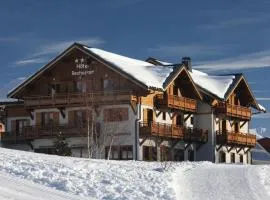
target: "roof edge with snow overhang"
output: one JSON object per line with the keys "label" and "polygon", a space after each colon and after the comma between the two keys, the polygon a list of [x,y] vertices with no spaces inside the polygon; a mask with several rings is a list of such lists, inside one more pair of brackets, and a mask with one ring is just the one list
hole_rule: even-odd
{"label": "roof edge with snow overhang", "polygon": [[[138,85],[143,88],[146,89],[148,88],[144,83],[137,79],[133,77],[129,74],[115,66],[112,67],[113,64],[108,62],[102,58],[98,55],[90,51],[87,46],[82,44],[77,43],[75,42],[65,50],[53,59],[48,63],[40,68],[38,71],[33,74],[19,85],[8,93],[7,97],[9,98],[13,98],[15,94],[21,90],[22,88],[28,84],[33,80],[39,76],[46,70],[50,68],[51,66],[57,62],[68,53],[75,48],[79,49],[80,50],[90,56],[93,57],[103,64],[108,67],[114,71],[116,71],[122,75]],[[162,88],[155,88],[153,85],[152,87],[150,86],[149,88],[155,89],[162,90]],[[87,47],[87,48],[83,48],[86,47]]]}

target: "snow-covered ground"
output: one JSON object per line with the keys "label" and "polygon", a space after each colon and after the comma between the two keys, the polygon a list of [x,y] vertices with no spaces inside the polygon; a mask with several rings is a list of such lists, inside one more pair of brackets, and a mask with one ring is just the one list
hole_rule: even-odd
{"label": "snow-covered ground", "polygon": [[211,200],[222,199],[243,199],[247,200],[251,199],[258,200],[270,199],[270,166],[220,165],[213,164],[208,162],[194,163],[186,162],[169,164],[169,169],[164,171],[161,164],[157,162],[114,161],[98,160],[93,160],[45,155],[0,148],[0,176],[1,180],[0,189],[0,199],[53,199],[57,200],[68,199],[174,199],[207,199]]}

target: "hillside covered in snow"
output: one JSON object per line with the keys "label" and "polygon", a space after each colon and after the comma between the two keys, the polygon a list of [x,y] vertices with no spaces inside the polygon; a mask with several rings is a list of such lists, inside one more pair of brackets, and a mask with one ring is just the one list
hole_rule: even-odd
{"label": "hillside covered in snow", "polygon": [[22,200],[27,199],[54,199],[58,200],[67,199],[173,199],[189,199],[193,200],[202,199],[211,199],[209,200],[224,199],[236,200],[244,199],[265,200],[270,199],[270,166],[266,165],[257,166],[243,165],[214,164],[207,162],[195,163],[185,162],[168,164],[166,171],[163,164],[156,162],[119,161],[94,160],[75,158],[62,157],[5,149],[0,147],[0,175],[1,179],[0,194],[0,199],[18,199]]}

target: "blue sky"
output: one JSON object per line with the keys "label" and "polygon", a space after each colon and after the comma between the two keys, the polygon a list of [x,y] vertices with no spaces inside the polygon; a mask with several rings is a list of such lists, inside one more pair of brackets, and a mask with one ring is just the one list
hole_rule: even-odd
{"label": "blue sky", "polygon": [[[196,1],[185,1],[173,0],[169,1],[149,0],[97,0],[88,1],[50,0],[42,1],[30,0],[20,1],[10,0],[1,3],[0,12],[0,23],[1,27],[0,38],[0,65],[2,69],[0,76],[0,97],[3,98],[6,92],[21,80],[34,72],[69,45],[75,41],[79,41],[86,44],[124,55],[140,59],[145,59],[150,56],[171,62],[180,62],[182,56],[190,56],[194,66],[209,73],[216,73],[241,72],[245,74],[259,102],[270,111],[270,36],[270,28],[269,24],[270,18],[270,1],[264,0],[234,0],[218,1],[214,0]],[[266,128],[265,134],[270,135],[270,114],[256,115],[251,125],[260,131],[260,127]]]}

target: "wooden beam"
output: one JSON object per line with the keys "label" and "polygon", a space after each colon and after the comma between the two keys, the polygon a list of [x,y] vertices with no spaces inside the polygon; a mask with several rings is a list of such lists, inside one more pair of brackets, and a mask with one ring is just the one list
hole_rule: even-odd
{"label": "wooden beam", "polygon": [[241,129],[247,122],[248,121],[244,121],[240,126]]}
{"label": "wooden beam", "polygon": [[238,153],[244,148],[242,147],[241,147],[237,150],[235,151]]}
{"label": "wooden beam", "polygon": [[60,112],[62,117],[65,119],[66,116],[65,111],[65,107],[58,107],[58,109]]}
{"label": "wooden beam", "polygon": [[191,115],[192,114],[188,114],[188,115],[185,119],[184,117],[184,122],[186,122],[186,121]]}
{"label": "wooden beam", "polygon": [[146,141],[147,137],[143,138],[143,139],[139,144],[140,146]]}
{"label": "wooden beam", "polygon": [[34,118],[33,109],[27,109],[28,114],[29,114],[31,119],[33,120]]}
{"label": "wooden beam", "polygon": [[222,148],[224,144],[221,144],[217,149],[216,147],[216,151],[219,151],[221,148],[221,146]]}
{"label": "wooden beam", "polygon": [[226,148],[228,152],[229,154],[230,152],[234,147],[235,146],[231,146],[231,148],[226,147]]}
{"label": "wooden beam", "polygon": [[203,145],[203,143],[196,143],[196,151],[198,151]]}
{"label": "wooden beam", "polygon": [[131,101],[130,104],[130,105],[132,109],[134,114],[136,115],[137,113],[137,103],[135,101]]}
{"label": "wooden beam", "polygon": [[251,148],[249,148],[245,151],[244,149],[244,153],[245,153],[249,152]]}
{"label": "wooden beam", "polygon": [[173,148],[178,144],[179,140],[178,140],[174,141],[175,142],[171,141],[173,142],[171,146],[171,149],[175,149]]}
{"label": "wooden beam", "polygon": [[192,144],[190,143],[186,144],[185,145],[184,150],[185,150]]}

